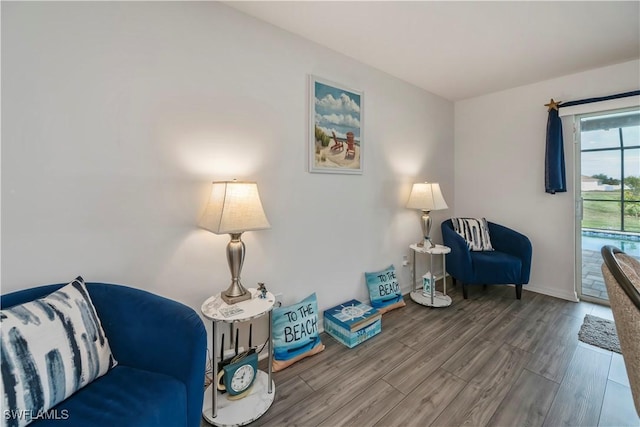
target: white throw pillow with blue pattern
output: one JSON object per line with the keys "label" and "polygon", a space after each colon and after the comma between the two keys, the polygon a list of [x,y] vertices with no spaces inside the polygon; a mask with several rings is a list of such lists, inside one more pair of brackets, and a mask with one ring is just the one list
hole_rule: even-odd
{"label": "white throw pillow with blue pattern", "polygon": [[489,232],[488,221],[484,218],[453,218],[451,219],[455,232],[463,237],[471,251],[492,251],[495,249],[492,246]]}
{"label": "white throw pillow with blue pattern", "polygon": [[35,418],[42,417],[44,412],[105,373],[117,364],[112,355],[109,343],[81,276],[74,281],[45,297],[0,311],[1,329],[1,356],[3,408],[2,426],[25,426]]}

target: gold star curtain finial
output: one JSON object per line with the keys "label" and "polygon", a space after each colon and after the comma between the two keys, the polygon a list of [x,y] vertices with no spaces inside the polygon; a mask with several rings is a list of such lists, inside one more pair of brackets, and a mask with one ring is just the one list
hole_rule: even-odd
{"label": "gold star curtain finial", "polygon": [[548,104],[544,104],[547,108],[548,106],[548,111],[550,111],[554,108],[557,112],[559,106],[562,102],[563,101],[559,101],[557,102],[552,99],[554,98],[551,98],[549,103]]}

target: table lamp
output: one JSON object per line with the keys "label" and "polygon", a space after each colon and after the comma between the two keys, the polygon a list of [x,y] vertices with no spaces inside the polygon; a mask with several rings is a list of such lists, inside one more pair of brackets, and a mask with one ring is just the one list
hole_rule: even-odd
{"label": "table lamp", "polygon": [[258,192],[257,183],[253,182],[234,181],[213,182],[210,198],[203,214],[199,222],[199,226],[216,234],[230,234],[231,239],[227,246],[227,257],[232,279],[229,288],[221,294],[221,298],[228,304],[234,304],[251,298],[251,294],[242,286],[240,276],[245,254],[245,246],[241,238],[243,232],[270,228],[270,224],[266,218]]}
{"label": "table lamp", "polygon": [[437,210],[447,209],[448,207],[443,197],[440,187],[438,183],[414,183],[406,207],[413,209],[418,209],[422,211],[421,220],[421,227],[424,238],[423,243],[419,245],[429,249],[435,247],[430,238],[431,219],[429,215],[430,211]]}

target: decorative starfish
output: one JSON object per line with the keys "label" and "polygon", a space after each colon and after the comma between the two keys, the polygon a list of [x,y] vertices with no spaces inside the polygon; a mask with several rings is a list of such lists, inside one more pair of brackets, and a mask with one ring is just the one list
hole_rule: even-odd
{"label": "decorative starfish", "polygon": [[551,111],[551,109],[555,109],[557,112],[559,106],[562,102],[563,101],[559,101],[557,102],[552,99],[554,98],[551,98],[549,103],[544,105],[548,107],[548,111]]}

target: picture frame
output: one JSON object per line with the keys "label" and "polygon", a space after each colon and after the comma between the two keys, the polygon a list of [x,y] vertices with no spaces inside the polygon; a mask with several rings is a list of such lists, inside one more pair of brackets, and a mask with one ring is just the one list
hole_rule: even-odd
{"label": "picture frame", "polygon": [[310,74],[309,79],[309,123],[308,150],[309,172],[314,173],[357,174],[363,174],[364,156],[364,129],[363,118],[364,92],[340,84]]}

